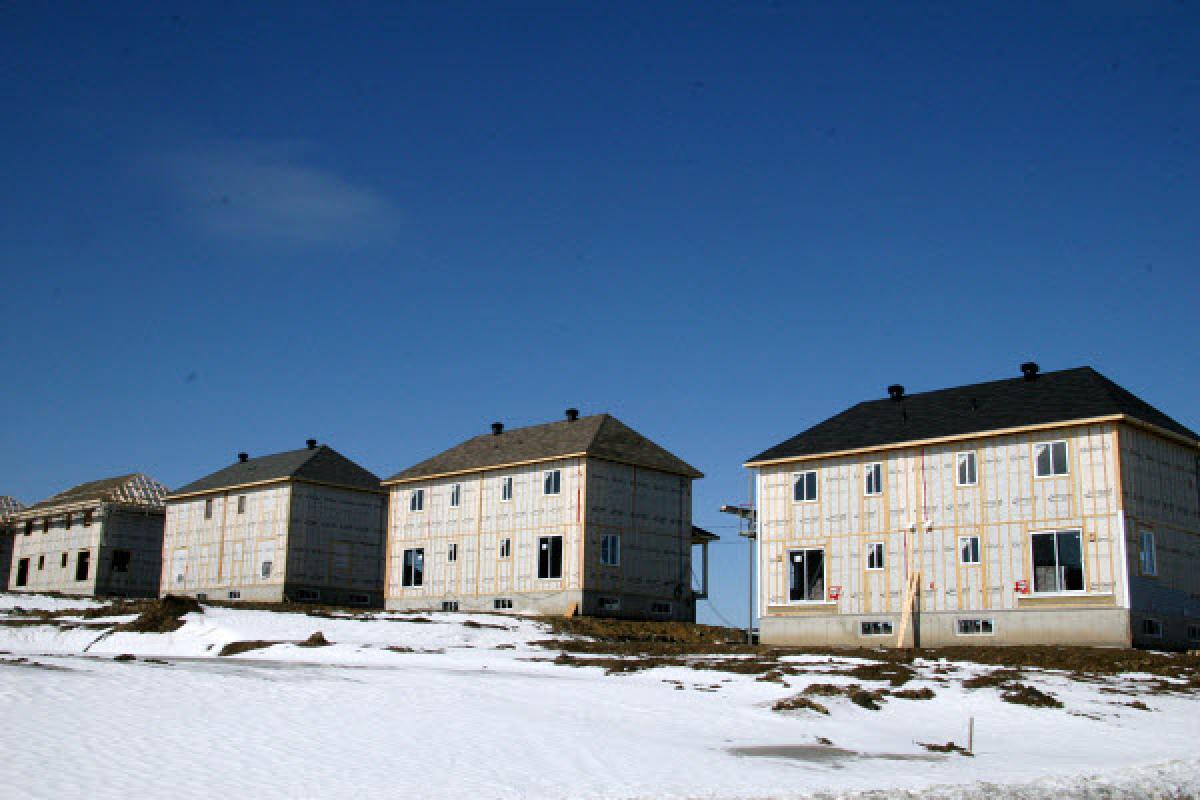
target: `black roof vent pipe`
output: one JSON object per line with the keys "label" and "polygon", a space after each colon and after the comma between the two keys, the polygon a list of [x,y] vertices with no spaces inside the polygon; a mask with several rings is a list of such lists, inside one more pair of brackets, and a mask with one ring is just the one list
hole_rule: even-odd
{"label": "black roof vent pipe", "polygon": [[312,450],[316,449],[317,445],[317,440],[311,438],[306,440],[307,449]]}
{"label": "black roof vent pipe", "polygon": [[493,422],[491,426],[492,434],[495,435],[499,435],[503,433],[504,425],[500,422]]}
{"label": "black roof vent pipe", "polygon": [[238,455],[238,461],[242,463],[247,462],[249,458],[248,453],[244,452],[240,452]]}
{"label": "black roof vent pipe", "polygon": [[903,398],[905,390],[903,386],[899,384],[894,384],[887,387],[888,393],[892,400],[899,400]]}
{"label": "black roof vent pipe", "polygon": [[565,412],[566,420],[573,422],[579,420],[579,410],[574,408],[568,408]]}
{"label": "black roof vent pipe", "polygon": [[1020,365],[1020,368],[1025,380],[1030,381],[1035,380],[1037,377],[1040,369],[1038,364],[1034,362],[1027,362]]}

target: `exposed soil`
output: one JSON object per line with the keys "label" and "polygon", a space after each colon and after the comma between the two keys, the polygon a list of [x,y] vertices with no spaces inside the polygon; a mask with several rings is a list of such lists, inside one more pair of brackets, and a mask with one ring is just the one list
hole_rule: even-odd
{"label": "exposed soil", "polygon": [[896,690],[888,692],[889,696],[902,699],[919,700],[925,700],[932,699],[935,695],[934,691],[928,688],[921,688],[919,689]]}
{"label": "exposed soil", "polygon": [[802,694],[787,697],[780,700],[773,704],[772,709],[776,711],[811,710],[824,715],[828,715],[829,711],[827,707],[813,700],[809,697]]}
{"label": "exposed soil", "polygon": [[248,640],[244,641],[236,641],[227,644],[219,651],[218,656],[231,656],[258,649],[266,648],[274,645],[288,643],[283,641],[273,640]]}
{"label": "exposed soil", "polygon": [[963,688],[971,689],[984,688],[1003,688],[1025,677],[1020,671],[1008,669],[1000,669],[967,679],[962,681]]}
{"label": "exposed soil", "polygon": [[932,752],[945,753],[957,753],[969,757],[973,757],[973,753],[960,746],[956,745],[952,740],[944,744],[926,743],[918,742],[922,747]]}
{"label": "exposed soil", "polygon": [[1029,685],[1014,683],[1002,693],[1001,698],[1006,702],[1040,708],[1063,708],[1063,703],[1051,695]]}
{"label": "exposed soil", "polygon": [[[166,633],[175,631],[183,626],[183,616],[189,613],[202,613],[203,609],[194,598],[168,595],[158,600],[148,601],[140,601],[135,604],[140,611],[139,616],[131,622],[117,625],[114,630],[119,631],[146,633]],[[132,611],[119,611],[120,614],[132,613]]]}
{"label": "exposed soil", "polygon": [[125,662],[136,661],[136,657],[132,654],[124,653],[126,654],[120,654],[114,657],[112,661],[121,662]]}
{"label": "exposed soil", "polygon": [[859,665],[849,670],[848,674],[856,679],[868,681],[887,681],[894,687],[902,686],[915,676],[914,669],[904,664],[896,662],[879,662],[877,663]]}
{"label": "exposed soil", "polygon": [[323,647],[333,644],[326,639],[322,632],[318,631],[311,634],[309,638],[301,642],[295,644],[300,647]]}

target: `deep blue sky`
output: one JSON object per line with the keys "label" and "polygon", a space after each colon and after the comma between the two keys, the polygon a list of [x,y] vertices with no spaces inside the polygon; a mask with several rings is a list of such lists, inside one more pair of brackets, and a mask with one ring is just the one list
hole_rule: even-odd
{"label": "deep blue sky", "polygon": [[716,607],[729,619],[744,616],[744,549],[715,508],[748,498],[743,459],[898,381],[913,391],[1016,375],[1018,362],[1033,358],[1049,369],[1091,364],[1193,428],[1200,427],[1197,326],[1200,183],[1200,14],[1195,3],[873,5],[780,3],[354,4],[354,16],[293,2],[256,15],[235,6],[124,5],[9,3],[0,8],[0,329],[6,386],[0,396],[0,491],[29,503],[81,481],[138,469],[174,487],[228,463],[239,449],[258,454],[294,448],[313,435],[385,476],[504,420],[511,427],[559,418],[565,406],[613,413],[708,473],[696,488],[695,520],[727,536],[715,549]]}

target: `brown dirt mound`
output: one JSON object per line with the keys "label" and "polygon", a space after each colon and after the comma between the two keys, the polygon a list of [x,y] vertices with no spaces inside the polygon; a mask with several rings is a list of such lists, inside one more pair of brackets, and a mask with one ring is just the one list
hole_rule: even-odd
{"label": "brown dirt mound", "polygon": [[888,692],[889,696],[903,699],[920,700],[927,700],[935,697],[935,693],[930,688],[922,688],[918,689],[897,690]]}
{"label": "brown dirt mound", "polygon": [[947,753],[958,753],[965,756],[973,757],[973,753],[960,746],[956,745],[952,740],[944,744],[926,743],[918,742],[922,747],[932,752]]}
{"label": "brown dirt mound", "polygon": [[330,646],[332,643],[325,638],[322,632],[318,631],[315,632],[307,639],[301,642],[296,642],[297,646],[304,647],[321,647]]}
{"label": "brown dirt mound", "polygon": [[1017,683],[1012,685],[1000,695],[1005,702],[1041,708],[1062,708],[1063,704],[1053,696],[1043,692],[1034,687]]}
{"label": "brown dirt mound", "polygon": [[278,644],[286,643],[279,641],[257,640],[247,640],[245,641],[237,641],[226,644],[219,652],[217,656],[231,656],[258,649],[266,648]]}
{"label": "brown dirt mound", "polygon": [[842,696],[845,692],[846,687],[838,685],[823,683],[818,683],[807,686],[803,691],[804,694],[813,696],[830,697]]}
{"label": "brown dirt mound", "polygon": [[168,595],[158,600],[142,602],[140,616],[131,622],[116,626],[115,630],[144,633],[166,633],[176,631],[184,625],[182,618],[187,613],[202,612],[202,608],[194,598]]}
{"label": "brown dirt mound", "polygon": [[913,669],[901,663],[882,663],[865,664],[857,666],[848,671],[848,675],[860,680],[869,681],[887,681],[895,688],[903,685],[913,678],[915,674]]}
{"label": "brown dirt mound", "polygon": [[583,653],[603,653],[629,655],[672,655],[714,653],[740,653],[759,652],[760,648],[746,644],[744,631],[734,629],[680,622],[643,621],[588,617],[546,617],[539,621],[555,633],[586,637],[567,641],[550,640],[536,643],[549,649],[563,649]]}
{"label": "brown dirt mound", "polygon": [[778,700],[772,707],[774,711],[810,710],[815,711],[821,714],[826,715],[830,714],[828,708],[821,704],[802,694]]}
{"label": "brown dirt mound", "polygon": [[973,689],[980,688],[1003,688],[1025,677],[1020,671],[1009,669],[999,669],[991,672],[963,680],[962,684],[963,688]]}

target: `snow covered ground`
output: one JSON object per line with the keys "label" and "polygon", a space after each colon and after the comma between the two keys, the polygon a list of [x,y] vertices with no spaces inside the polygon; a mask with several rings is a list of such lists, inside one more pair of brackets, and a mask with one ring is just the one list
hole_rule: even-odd
{"label": "snow covered ground", "polygon": [[[991,668],[961,663],[954,680],[925,669],[904,689],[932,688],[929,700],[888,699],[876,712],[841,697],[816,697],[831,713],[771,710],[773,704],[813,683],[849,683],[840,672],[862,660],[804,656],[793,661],[810,671],[773,683],[748,674],[674,666],[620,674],[553,663],[556,651],[531,644],[555,636],[534,619],[468,614],[377,614],[365,619],[208,607],[174,633],[113,633],[112,625],[132,617],[41,619],[17,609],[50,611],[97,606],[79,601],[0,594],[0,747],[6,755],[0,795],[7,798],[97,797],[482,798],[784,798],[817,796],[1000,797],[1200,797],[1200,695],[1143,691],[1148,676],[1129,675],[1098,682],[1075,682],[1060,674],[1038,674],[1035,685],[1063,701],[1061,710],[1003,703],[996,689],[964,689],[960,679]],[[975,757],[931,752],[917,742],[964,744],[969,717],[975,718]],[[231,656],[218,656],[224,645],[249,640],[285,642]],[[333,645],[312,648],[295,645],[319,630]]]}

